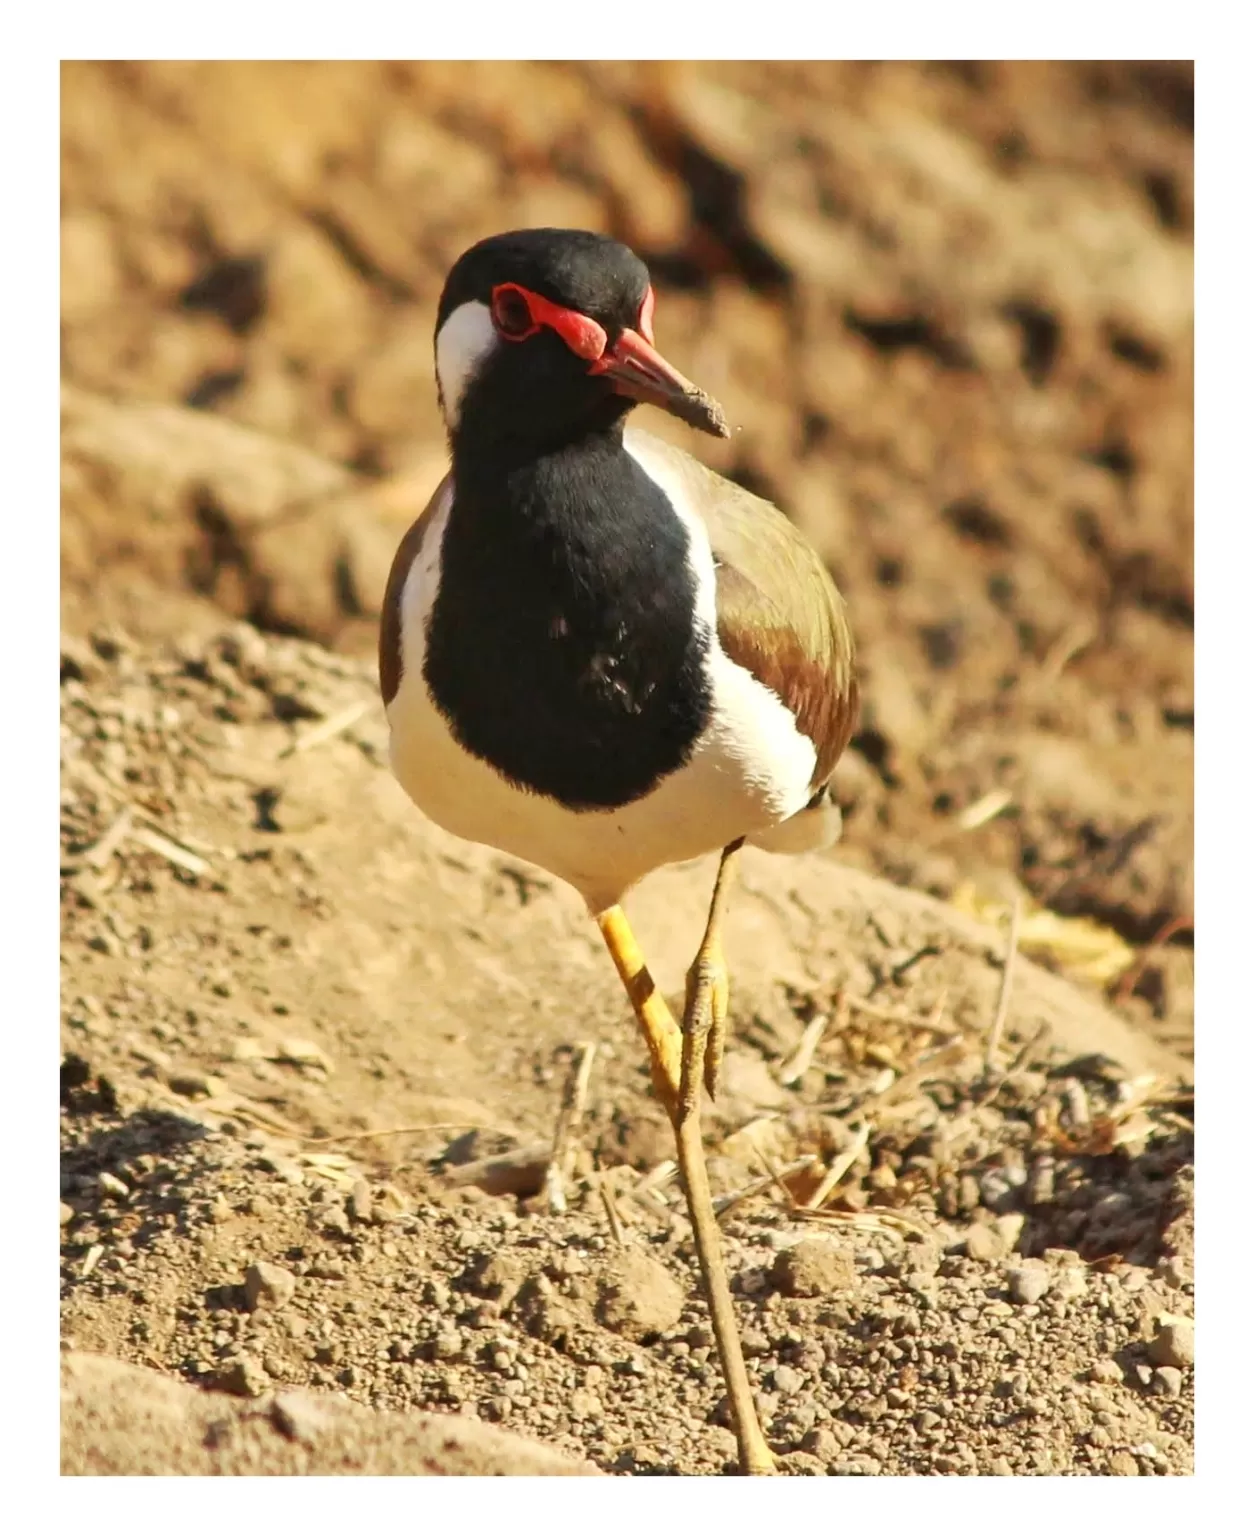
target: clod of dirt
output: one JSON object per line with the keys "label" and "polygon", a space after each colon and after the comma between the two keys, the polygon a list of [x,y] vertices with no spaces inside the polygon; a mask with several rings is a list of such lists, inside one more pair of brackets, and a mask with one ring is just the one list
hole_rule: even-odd
{"label": "clod of dirt", "polygon": [[626,1248],[614,1255],[605,1266],[599,1280],[597,1317],[604,1326],[628,1339],[643,1341],[673,1328],[679,1321],[686,1297],[680,1285],[662,1264],[638,1248]]}
{"label": "clod of dirt", "polygon": [[1036,1304],[1052,1286],[1052,1275],[1048,1266],[1039,1259],[1027,1259],[1009,1274],[1009,1295],[1019,1305]]}
{"label": "clod of dirt", "polygon": [[253,1312],[265,1307],[275,1309],[284,1306],[293,1296],[296,1285],[296,1277],[282,1266],[260,1261],[250,1265],[245,1275],[244,1290],[248,1306]]}
{"label": "clod of dirt", "polygon": [[504,1251],[491,1254],[477,1254],[469,1263],[462,1276],[462,1282],[466,1290],[495,1301],[499,1311],[506,1311],[528,1277],[528,1268],[518,1255]]}
{"label": "clod of dirt", "polygon": [[769,1276],[771,1283],[780,1294],[787,1297],[808,1297],[832,1295],[850,1288],[857,1275],[852,1253],[827,1240],[805,1239],[779,1253],[772,1264]]}
{"label": "clod of dirt", "polygon": [[1179,1319],[1161,1323],[1149,1347],[1151,1361],[1159,1367],[1189,1368],[1194,1365],[1194,1324],[1188,1320]]}
{"label": "clod of dirt", "polygon": [[258,1398],[270,1383],[261,1365],[251,1357],[243,1355],[227,1361],[213,1374],[212,1384],[219,1391],[242,1397]]}
{"label": "clod of dirt", "polygon": [[302,1391],[284,1392],[272,1400],[267,1413],[188,1386],[144,1367],[72,1351],[62,1363],[62,1473],[66,1475],[161,1475],[174,1468],[183,1475],[541,1475],[584,1476],[598,1473],[590,1464],[471,1419],[443,1414],[374,1412],[337,1397]]}

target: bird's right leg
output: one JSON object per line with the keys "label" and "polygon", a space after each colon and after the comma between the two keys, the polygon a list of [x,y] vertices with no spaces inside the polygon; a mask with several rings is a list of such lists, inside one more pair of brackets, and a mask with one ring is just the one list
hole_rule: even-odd
{"label": "bird's right leg", "polygon": [[775,1473],[776,1463],[761,1431],[740,1342],[707,1172],[701,1129],[699,1091],[686,1103],[681,1094],[684,1036],[655,985],[622,908],[615,906],[598,915],[597,921],[636,1014],[648,1046],[655,1088],[675,1131],[678,1157],[699,1261],[737,1439],[741,1469],[750,1475]]}
{"label": "bird's right leg", "polygon": [[728,974],[722,950],[720,930],[727,899],[744,839],[740,837],[725,848],[720,859],[704,935],[686,981],[680,1085],[680,1105],[686,1114],[698,1103],[702,1080],[711,1098],[715,1097],[725,1046],[728,1009]]}

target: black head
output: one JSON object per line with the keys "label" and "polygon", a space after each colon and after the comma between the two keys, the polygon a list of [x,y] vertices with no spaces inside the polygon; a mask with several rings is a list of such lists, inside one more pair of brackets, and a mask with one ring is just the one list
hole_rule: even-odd
{"label": "black head", "polygon": [[439,305],[436,336],[438,389],[454,448],[466,443],[499,451],[538,452],[589,432],[612,428],[639,400],[653,403],[709,433],[727,435],[721,408],[669,365],[653,347],[653,293],[647,268],[626,245],[583,230],[533,229],[493,236],[468,249],[449,273]]}

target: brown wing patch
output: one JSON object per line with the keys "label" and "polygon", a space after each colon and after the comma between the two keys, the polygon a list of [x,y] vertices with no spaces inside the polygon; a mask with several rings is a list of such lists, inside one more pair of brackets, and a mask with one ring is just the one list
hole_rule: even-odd
{"label": "brown wing patch", "polygon": [[380,685],[383,702],[387,707],[397,693],[403,677],[401,619],[402,595],[410,568],[420,552],[430,522],[448,482],[448,476],[440,484],[424,510],[407,531],[398,547],[389,573],[380,616],[378,653]]}
{"label": "brown wing patch", "polygon": [[793,714],[798,730],[813,742],[817,756],[811,790],[821,788],[854,732],[859,710],[858,684],[852,666],[852,644],[841,609],[828,609],[806,635],[774,611],[751,581],[731,566],[721,562],[717,570],[718,637],[726,655],[769,687]]}

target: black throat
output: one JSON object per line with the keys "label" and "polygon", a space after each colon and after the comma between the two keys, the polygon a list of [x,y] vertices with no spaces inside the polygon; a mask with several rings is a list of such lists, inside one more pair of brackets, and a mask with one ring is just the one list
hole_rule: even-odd
{"label": "black throat", "polygon": [[455,444],[454,500],[442,543],[439,591],[429,623],[424,671],[429,690],[460,744],[516,784],[581,810],[613,808],[639,798],[687,760],[708,719],[710,699],[706,668],[708,638],[694,623],[695,590],[687,532],[665,496],[623,446],[621,423],[523,461],[471,450],[461,439]]}

